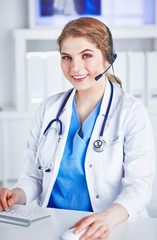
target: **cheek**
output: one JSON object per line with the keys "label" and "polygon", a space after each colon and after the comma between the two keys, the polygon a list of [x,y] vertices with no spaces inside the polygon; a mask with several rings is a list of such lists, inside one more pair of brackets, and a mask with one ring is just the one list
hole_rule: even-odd
{"label": "cheek", "polygon": [[64,74],[66,74],[68,70],[68,68],[66,64],[62,62],[61,63],[61,68]]}
{"label": "cheek", "polygon": [[91,66],[90,69],[92,69],[93,75],[95,75],[99,74],[104,71],[105,67],[105,64],[98,60],[99,61],[94,62]]}

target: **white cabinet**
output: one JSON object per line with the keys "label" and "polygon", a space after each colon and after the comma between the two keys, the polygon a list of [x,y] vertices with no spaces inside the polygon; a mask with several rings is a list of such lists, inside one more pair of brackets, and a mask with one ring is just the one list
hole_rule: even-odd
{"label": "white cabinet", "polygon": [[[153,217],[157,217],[157,193],[156,195],[157,191],[157,161],[156,163],[156,173],[155,178],[153,184],[152,193],[152,197],[150,202],[148,206],[148,210],[151,216]],[[157,156],[157,108],[153,110],[150,110],[148,111],[152,125],[153,129],[153,133],[155,142],[156,152],[156,158]]]}
{"label": "white cabinet", "polygon": [[15,101],[14,104],[16,109],[22,111],[20,110],[24,111],[27,109],[27,105],[26,86],[27,86],[26,79],[26,62],[27,42],[30,40],[52,40],[52,41],[56,40],[59,35],[61,31],[60,29],[52,30],[38,30],[26,29],[22,29],[20,30],[16,30],[13,32],[14,42],[14,48],[15,58],[14,56],[15,62],[14,61],[15,74],[14,78],[15,90],[14,97]]}
{"label": "white cabinet", "polygon": [[6,186],[8,182],[8,181],[15,180],[19,177],[21,171],[24,164],[24,150],[28,139],[30,124],[32,120],[33,115],[30,113],[5,112],[6,113],[0,113],[0,180],[4,186]]}

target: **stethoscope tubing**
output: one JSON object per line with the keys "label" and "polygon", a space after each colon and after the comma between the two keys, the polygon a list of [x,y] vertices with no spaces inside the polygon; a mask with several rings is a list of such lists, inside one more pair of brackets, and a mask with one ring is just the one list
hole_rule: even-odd
{"label": "stethoscope tubing", "polygon": [[[52,167],[52,162],[54,163],[58,149],[60,141],[61,141],[62,131],[62,123],[60,119],[59,118],[69,98],[71,94],[74,89],[75,88],[72,88],[69,93],[64,100],[61,106],[55,119],[51,120],[48,124],[44,131],[39,143],[38,148],[38,150],[36,154],[35,162],[35,166],[37,170],[41,171],[50,172]],[[42,166],[39,159],[39,154],[42,146],[50,129],[51,129],[51,127],[54,122],[58,122],[59,124],[59,128],[57,144],[53,158],[50,164],[47,168],[42,167]],[[38,160],[39,162],[39,167],[38,164]]]}
{"label": "stethoscope tubing", "polygon": [[61,136],[62,134],[62,123],[60,119],[59,119],[62,112],[71,94],[74,89],[73,87],[71,90],[64,100],[61,106],[55,119],[51,120],[44,131],[43,133],[46,137],[46,135],[51,126],[54,122],[58,122],[60,125],[59,135]]}
{"label": "stethoscope tubing", "polygon": [[100,133],[99,137],[103,137],[104,131],[108,117],[109,112],[110,110],[113,97],[113,85],[111,81],[109,79],[109,81],[111,88],[111,92],[109,101],[108,105],[104,119]]}
{"label": "stethoscope tubing", "polygon": [[[71,89],[71,90],[67,95],[62,104],[55,119],[51,120],[48,124],[44,131],[40,141],[39,144],[38,149],[35,160],[35,167],[40,171],[50,172],[51,171],[55,161],[56,155],[58,150],[59,144],[61,140],[62,132],[62,123],[60,119],[59,118],[69,98],[71,94],[74,89]],[[40,165],[39,155],[41,148],[51,127],[54,122],[58,122],[59,124],[59,128],[57,145],[55,151],[53,158],[51,162],[47,168],[42,167],[41,163]],[[110,96],[109,101],[104,119],[101,129],[99,137],[99,139],[94,142],[94,150],[97,152],[102,152],[104,149],[106,144],[104,140],[103,141],[103,136],[108,116],[110,110],[113,97],[113,85],[111,81],[109,79],[109,81],[111,88],[111,92]],[[99,142],[102,147],[100,150],[99,147],[96,147],[96,143],[97,143]],[[38,162],[39,160],[39,164],[38,166]],[[53,165],[52,163],[53,161]]]}
{"label": "stethoscope tubing", "polygon": [[62,135],[62,123],[60,119],[58,118],[54,118],[56,119],[51,120],[44,131],[43,136],[44,134],[45,138],[48,132],[51,127],[51,126],[54,122],[58,122],[60,126],[59,127],[60,131],[59,129],[59,135]]}

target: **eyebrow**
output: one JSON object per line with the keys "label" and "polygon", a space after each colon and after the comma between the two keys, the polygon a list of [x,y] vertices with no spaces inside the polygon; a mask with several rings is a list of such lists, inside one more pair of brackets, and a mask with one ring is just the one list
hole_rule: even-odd
{"label": "eyebrow", "polygon": [[[81,54],[85,52],[90,52],[88,51],[93,52],[94,52],[94,51],[90,49],[86,49],[80,52],[80,54]],[[63,52],[61,52],[61,55],[70,55],[70,54]]]}

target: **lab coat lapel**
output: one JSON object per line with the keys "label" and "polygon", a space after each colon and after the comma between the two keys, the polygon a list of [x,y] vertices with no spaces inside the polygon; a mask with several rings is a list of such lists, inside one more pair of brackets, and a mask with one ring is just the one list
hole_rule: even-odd
{"label": "lab coat lapel", "polygon": [[[46,192],[46,196],[43,203],[43,206],[47,206],[48,200],[54,184],[59,170],[60,164],[63,154],[66,142],[70,124],[72,111],[72,105],[73,99],[75,95],[75,90],[73,90],[61,114],[59,119],[61,120],[62,124],[62,134],[63,132],[61,139],[57,152],[54,166],[53,171],[50,172],[50,174],[48,174],[44,172],[44,175],[46,175],[46,179],[45,182],[46,186],[50,185],[49,186]],[[55,112],[54,110],[54,106],[50,109],[49,114],[50,114],[52,110],[53,114],[51,114],[50,120],[52,120],[57,114],[65,98],[66,94],[64,94],[60,101],[55,105]],[[57,107],[57,111],[56,109]],[[68,95],[68,92],[67,93]],[[56,139],[56,136],[55,137]]]}
{"label": "lab coat lapel", "polygon": [[[93,144],[96,139],[99,139],[99,137],[101,130],[104,119],[108,105],[110,97],[111,91],[111,89],[109,81],[107,79],[106,86],[106,87],[104,95],[101,106],[99,115],[98,115],[93,132],[89,143],[88,150],[86,151],[91,151],[89,150],[93,149]],[[115,92],[113,92],[113,96],[113,97],[109,113],[105,127],[103,137],[105,140],[105,137],[107,134],[110,124],[110,123],[112,120],[113,115],[114,111],[114,96]],[[116,89],[112,90],[114,91]]]}
{"label": "lab coat lapel", "polygon": [[[58,146],[58,151],[57,149],[56,156],[55,167],[57,167],[56,170],[58,168],[61,160],[65,145],[68,133],[71,118],[72,108],[72,104],[73,98],[75,94],[75,90],[74,89],[61,113],[59,118],[62,124],[62,133],[60,142]],[[48,109],[47,110],[44,117],[45,121],[43,123],[42,132],[41,136],[42,136],[45,129],[49,123],[52,119],[56,119],[56,117],[64,101],[64,100],[69,92],[68,90],[67,92],[62,95],[58,101],[57,101]],[[46,139],[47,143],[47,147],[50,147],[52,156],[53,156],[54,153],[56,148],[55,146],[56,146],[58,140],[57,131],[58,133],[58,123],[56,122],[54,122],[52,127],[55,129],[57,129],[56,131],[50,131],[50,136],[47,136]],[[48,155],[45,159],[47,160],[48,159]],[[46,145],[42,146],[45,147],[46,147]],[[49,145],[52,144],[53,146]],[[48,160],[51,161],[51,159]],[[49,139],[49,143],[48,141]]]}
{"label": "lab coat lapel", "polygon": [[68,134],[71,118],[72,110],[72,105],[73,99],[75,95],[75,89],[74,89],[71,94],[60,116],[60,119],[62,123],[62,130],[63,132],[61,142],[58,149],[58,158],[60,159],[62,157],[66,141]]}

